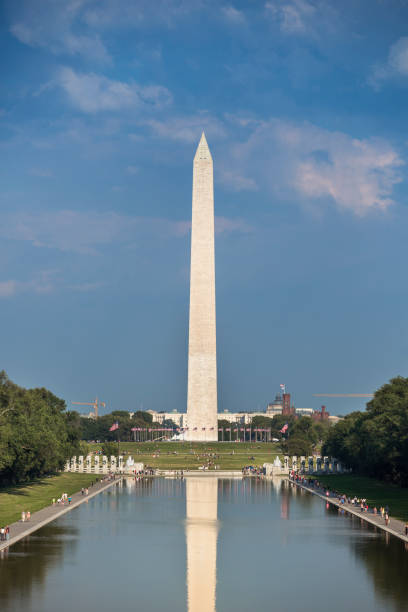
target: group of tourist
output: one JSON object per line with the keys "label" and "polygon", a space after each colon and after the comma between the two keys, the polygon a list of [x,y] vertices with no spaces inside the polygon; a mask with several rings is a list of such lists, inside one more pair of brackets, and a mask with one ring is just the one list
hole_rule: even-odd
{"label": "group of tourist", "polygon": [[70,495],[69,497],[67,493],[62,493],[60,497],[56,500],[54,497],[52,500],[52,505],[55,506],[56,504],[59,505],[70,505],[72,500],[71,496]]}
{"label": "group of tourist", "polygon": [[[384,521],[386,526],[388,526],[390,521],[390,514],[388,505],[378,507],[375,505],[370,507],[367,502],[366,498],[351,497],[343,493],[343,494],[326,486],[317,479],[308,478],[292,470],[289,475],[289,479],[296,483],[307,487],[312,488],[326,497],[335,498],[341,505],[348,504],[357,508],[359,507],[361,513],[370,513],[375,516],[380,515]],[[405,524],[405,535],[408,536],[408,523]]]}
{"label": "group of tourist", "polygon": [[29,511],[22,511],[21,516],[21,521],[23,522],[27,522],[31,520],[31,512]]}
{"label": "group of tourist", "polygon": [[255,476],[258,478],[260,478],[265,475],[265,468],[257,466],[247,465],[249,466],[244,466],[241,471],[242,471],[243,476],[249,476],[247,475]]}
{"label": "group of tourist", "polygon": [[10,529],[8,525],[5,527],[1,527],[0,532],[0,541],[8,541],[10,537]]}

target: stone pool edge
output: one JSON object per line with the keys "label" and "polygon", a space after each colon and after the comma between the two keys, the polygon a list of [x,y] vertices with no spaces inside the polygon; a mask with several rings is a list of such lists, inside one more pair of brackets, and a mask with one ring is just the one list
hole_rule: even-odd
{"label": "stone pool edge", "polygon": [[[32,514],[31,521],[23,531],[12,537],[7,541],[0,542],[0,551],[1,551],[13,545],[25,537],[33,533],[47,524],[51,522],[94,497],[100,493],[117,484],[124,478],[120,477],[103,485],[95,489],[87,495],[83,495],[80,493],[75,493],[72,497],[79,495],[81,496],[69,505],[61,507],[57,506],[48,506]],[[10,525],[10,531],[22,525],[21,521],[18,521]],[[46,515],[37,522],[35,522],[40,514]]]}
{"label": "stone pool edge", "polygon": [[[318,492],[295,481],[293,481],[288,478],[286,480],[292,484],[308,492],[317,496],[326,502],[331,504],[338,508],[342,509],[362,520],[400,539],[405,542],[408,542],[408,537],[403,534],[396,531],[385,525],[379,523],[365,514],[355,510],[354,508],[350,508],[348,504],[347,505],[341,504],[335,499],[325,496]],[[391,519],[399,525],[404,529],[404,522],[397,519]]]}

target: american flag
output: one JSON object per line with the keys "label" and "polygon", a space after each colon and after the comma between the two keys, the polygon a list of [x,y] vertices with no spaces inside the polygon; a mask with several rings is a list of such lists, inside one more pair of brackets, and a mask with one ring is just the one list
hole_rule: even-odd
{"label": "american flag", "polygon": [[288,427],[288,423],[286,423],[282,428],[280,431],[280,433],[284,433],[283,434],[287,431]]}
{"label": "american flag", "polygon": [[119,429],[119,425],[118,422],[116,422],[110,427],[109,431],[112,432],[118,429]]}
{"label": "american flag", "polygon": [[280,384],[280,389],[285,393],[286,388],[285,385],[286,384]]}

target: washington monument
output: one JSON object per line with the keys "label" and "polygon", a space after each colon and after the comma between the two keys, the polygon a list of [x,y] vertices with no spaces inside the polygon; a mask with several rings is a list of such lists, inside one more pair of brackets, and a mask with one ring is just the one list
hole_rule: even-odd
{"label": "washington monument", "polygon": [[203,132],[194,158],[193,173],[190,292],[189,329],[187,422],[188,428],[185,438],[192,441],[218,441],[217,401],[216,323],[215,306],[215,280],[213,162],[204,133]]}

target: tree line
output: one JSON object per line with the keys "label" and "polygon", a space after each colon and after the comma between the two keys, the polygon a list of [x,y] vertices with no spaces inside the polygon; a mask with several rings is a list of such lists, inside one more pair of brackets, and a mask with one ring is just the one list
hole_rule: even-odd
{"label": "tree line", "polygon": [[[315,421],[309,417],[305,417],[292,415],[276,415],[272,417],[257,415],[252,418],[251,425],[245,425],[245,436],[246,441],[254,440],[258,437],[254,430],[257,429],[264,429],[271,430],[271,438],[275,438],[279,440],[283,453],[290,455],[302,455],[307,456],[320,447],[327,436],[327,433],[331,425],[328,421]],[[231,430],[231,439],[235,440],[236,435],[235,430],[237,427],[240,431],[244,426],[240,424],[232,424],[224,419],[220,419],[217,426],[224,431],[219,433],[218,440],[229,440],[230,428]],[[282,434],[281,431],[286,424],[288,425],[287,431]],[[243,434],[239,432],[241,439]]]}
{"label": "tree line", "polygon": [[408,379],[400,376],[392,379],[375,392],[373,399],[368,404],[365,412],[357,411],[348,415],[329,430],[323,449],[323,454],[334,456],[356,472],[365,475],[389,481],[404,486],[408,486]]}
{"label": "tree line", "polygon": [[45,388],[25,389],[12,382],[4,371],[0,371],[0,484],[15,484],[28,481],[62,469],[67,458],[79,452],[80,438],[80,424],[77,413],[67,412],[64,401]]}
{"label": "tree line", "polygon": [[[156,429],[164,426],[158,423],[153,423],[151,414],[143,411],[136,411],[132,416],[126,411],[117,410],[101,416],[97,419],[81,417],[80,422],[81,440],[94,441],[98,440],[102,442],[116,441],[118,438],[122,441],[132,441],[134,438],[132,428],[145,428]],[[109,431],[112,425],[117,422],[120,428],[114,432]]]}

